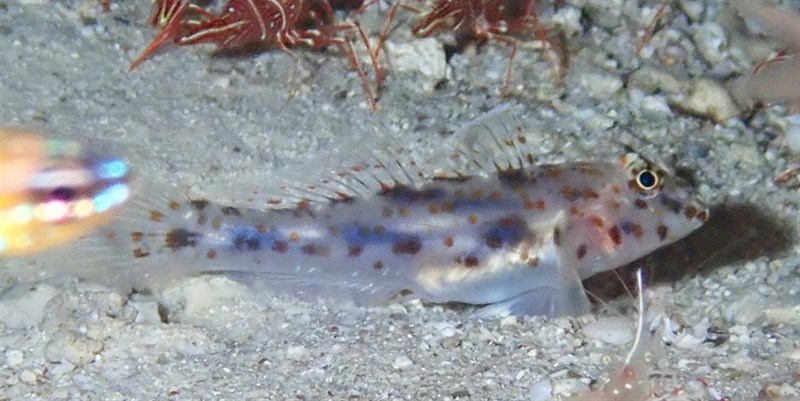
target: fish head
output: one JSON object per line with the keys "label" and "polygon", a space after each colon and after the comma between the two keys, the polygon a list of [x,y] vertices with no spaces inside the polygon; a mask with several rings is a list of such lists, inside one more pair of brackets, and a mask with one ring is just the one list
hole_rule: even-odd
{"label": "fish head", "polygon": [[75,141],[48,139],[32,133],[5,129],[0,129],[0,136],[3,140],[3,148],[0,154],[0,208],[0,255],[23,255],[39,251],[71,240],[88,233],[109,220],[117,209],[129,199],[131,191],[131,174],[127,162],[120,158],[103,156]]}
{"label": "fish head", "polygon": [[607,170],[593,185],[596,197],[580,201],[566,219],[560,233],[561,262],[576,268],[582,278],[627,264],[660,248],[683,238],[703,225],[709,217],[709,211],[697,198],[696,192],[692,185],[669,171],[633,153],[629,153],[620,157],[618,164],[607,164]]}

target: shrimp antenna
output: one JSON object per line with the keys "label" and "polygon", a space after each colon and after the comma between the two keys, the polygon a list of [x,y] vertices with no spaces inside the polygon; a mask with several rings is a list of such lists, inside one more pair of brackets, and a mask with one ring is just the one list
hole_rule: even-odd
{"label": "shrimp antenna", "polygon": [[638,327],[634,342],[625,360],[625,365],[629,365],[640,343],[644,328],[644,316],[645,310],[644,299],[643,276],[642,269],[637,269],[636,273],[637,283],[639,290],[638,298],[639,304],[639,308]]}

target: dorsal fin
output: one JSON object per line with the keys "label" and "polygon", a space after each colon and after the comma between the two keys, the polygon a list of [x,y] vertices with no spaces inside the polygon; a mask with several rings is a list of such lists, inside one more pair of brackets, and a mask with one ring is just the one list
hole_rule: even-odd
{"label": "dorsal fin", "polygon": [[[487,175],[514,169],[518,169],[535,164],[537,160],[537,154],[531,146],[532,140],[531,136],[536,134],[536,129],[523,126],[520,120],[516,117],[510,104],[503,104],[469,122],[455,132],[447,141],[447,147],[445,157],[449,162],[451,170],[450,174],[461,175],[471,175],[478,174]],[[448,175],[448,171],[443,174]]]}
{"label": "dorsal fin", "polygon": [[535,129],[523,129],[509,104],[504,104],[491,110],[461,127],[427,158],[424,149],[414,147],[414,143],[406,145],[376,128],[364,138],[350,140],[322,160],[316,159],[292,164],[265,177],[239,180],[240,185],[233,186],[226,184],[222,190],[212,187],[210,199],[231,206],[279,209],[292,208],[300,204],[346,202],[355,198],[363,198],[399,185],[418,187],[435,178],[460,178],[473,175],[488,175],[512,169],[519,169],[536,163],[537,155],[530,143],[536,143],[530,136],[540,132]]}

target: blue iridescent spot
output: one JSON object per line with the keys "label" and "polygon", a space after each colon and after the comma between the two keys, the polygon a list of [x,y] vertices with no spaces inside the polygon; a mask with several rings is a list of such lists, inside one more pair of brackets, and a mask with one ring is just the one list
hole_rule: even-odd
{"label": "blue iridescent spot", "polygon": [[126,184],[119,183],[111,186],[97,193],[94,198],[95,212],[102,213],[113,207],[122,203],[127,200],[130,194],[130,190]]}
{"label": "blue iridescent spot", "polygon": [[124,177],[128,172],[128,167],[125,161],[118,159],[112,159],[103,162],[98,166],[96,172],[99,177],[105,179],[116,179]]}

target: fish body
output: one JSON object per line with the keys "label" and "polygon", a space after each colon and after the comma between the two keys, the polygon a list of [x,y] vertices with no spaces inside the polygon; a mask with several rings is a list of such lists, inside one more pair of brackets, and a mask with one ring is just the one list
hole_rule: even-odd
{"label": "fish body", "polygon": [[46,138],[38,134],[25,131],[0,128],[0,218],[0,256],[19,256],[33,253],[71,241],[90,232],[110,220],[112,215],[130,196],[128,165],[120,158],[99,156],[78,142]]}
{"label": "fish body", "polygon": [[[127,262],[116,264],[114,280],[143,276],[155,281],[198,273],[220,273],[249,282],[255,281],[307,298],[347,298],[361,305],[377,305],[393,300],[414,298],[433,303],[456,302],[485,305],[485,314],[544,315],[576,314],[586,312],[588,305],[580,280],[625,264],[681,238],[701,226],[709,214],[694,198],[688,185],[633,154],[626,154],[615,162],[579,162],[526,166],[517,158],[473,176],[426,177],[415,161],[371,160],[348,164],[348,168],[305,185],[288,185],[290,196],[263,199],[262,207],[216,204],[207,200],[169,197],[156,201],[149,199],[137,208],[140,216],[125,219],[134,226],[105,236],[101,241],[112,239]],[[494,144],[524,143],[523,137],[491,133]]]}

